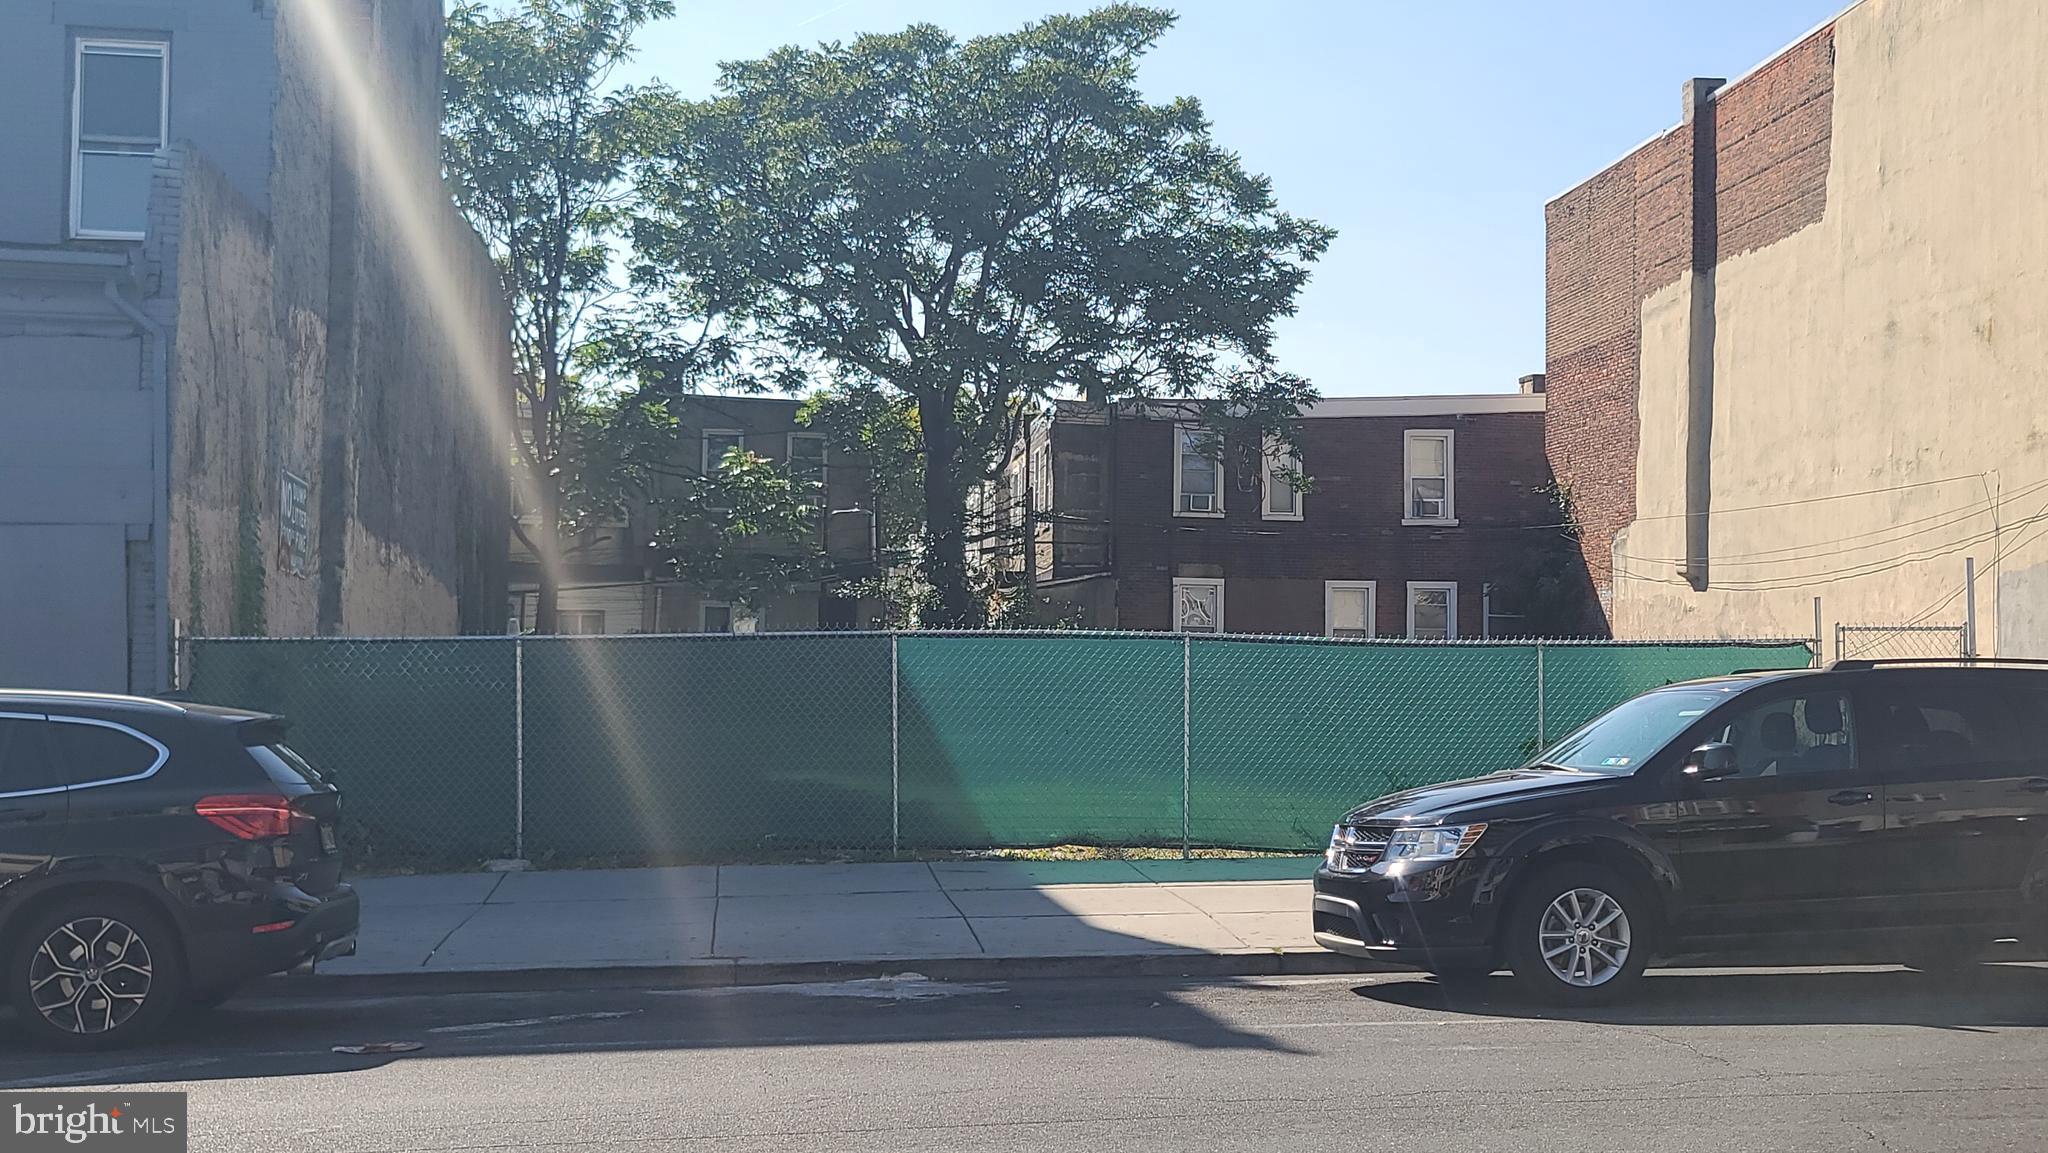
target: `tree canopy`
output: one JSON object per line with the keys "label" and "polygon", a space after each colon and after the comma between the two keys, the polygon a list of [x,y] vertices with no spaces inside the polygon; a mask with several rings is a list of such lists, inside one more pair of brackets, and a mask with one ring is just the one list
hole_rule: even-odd
{"label": "tree canopy", "polygon": [[922,459],[925,575],[936,592],[926,624],[968,626],[982,623],[966,564],[966,494],[1001,467],[1025,414],[1045,399],[1203,398],[1234,417],[1282,430],[1313,393],[1306,381],[1280,370],[1272,356],[1273,323],[1286,314],[1334,233],[1278,209],[1269,183],[1216,143],[1194,98],[1151,104],[1137,89],[1137,63],[1174,22],[1159,9],[1119,5],[963,42],[928,24],[724,66],[714,97],[680,107],[670,145],[643,168],[633,230],[635,284],[648,293],[688,296],[695,310],[742,320],[762,342],[742,367],[745,383],[794,391],[823,374],[838,392],[902,400]]}

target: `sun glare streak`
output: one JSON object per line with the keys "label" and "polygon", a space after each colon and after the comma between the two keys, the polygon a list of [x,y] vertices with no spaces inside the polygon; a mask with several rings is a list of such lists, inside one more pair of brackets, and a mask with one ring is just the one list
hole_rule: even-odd
{"label": "sun glare streak", "polygon": [[[452,267],[443,263],[445,229],[461,221],[447,194],[434,149],[431,168],[403,144],[407,121],[390,102],[406,90],[380,71],[380,61],[352,39],[330,3],[314,2],[295,7],[304,17],[312,48],[304,64],[334,109],[360,163],[366,201],[385,213],[399,239],[399,257],[422,291],[430,315],[454,353],[464,394],[486,421],[494,442],[503,448],[520,508],[540,507],[532,477],[509,465],[516,428],[512,419],[511,382],[498,375],[490,342],[507,336],[476,330],[462,304],[464,293]],[[601,738],[611,750],[620,751],[632,730],[611,660],[614,647],[567,640],[568,653],[586,683],[602,729]],[[617,758],[649,846],[664,856],[679,850],[654,814],[660,811],[652,775],[654,749],[645,757],[626,755]],[[558,582],[563,575],[559,555],[540,555],[536,558]]]}

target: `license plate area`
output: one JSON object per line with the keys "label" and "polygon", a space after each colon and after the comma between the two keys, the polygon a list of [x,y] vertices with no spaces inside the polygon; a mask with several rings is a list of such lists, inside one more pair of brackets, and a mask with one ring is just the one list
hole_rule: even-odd
{"label": "license plate area", "polygon": [[323,851],[331,853],[337,850],[337,840],[334,827],[323,823],[319,828],[319,840]]}

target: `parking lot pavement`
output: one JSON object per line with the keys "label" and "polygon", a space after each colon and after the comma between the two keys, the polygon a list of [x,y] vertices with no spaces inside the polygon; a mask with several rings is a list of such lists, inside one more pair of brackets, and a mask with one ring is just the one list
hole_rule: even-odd
{"label": "parking lot pavement", "polygon": [[[0,1089],[101,1085],[190,1093],[191,1148],[222,1153],[480,1149],[958,1150],[1247,1149],[1432,1146],[1470,1153],[1632,1150],[1721,1153],[1731,1150],[2003,1151],[2048,1148],[2048,969],[2002,964],[1957,979],[1895,969],[1653,971],[1636,1003],[1568,1017],[1518,1001],[1505,979],[1447,989],[1420,975],[1388,974],[1188,981],[1153,979],[950,982],[909,979],[760,987],[241,1001],[191,1020],[180,1040],[98,1058],[29,1052],[0,1024]],[[337,1043],[420,1041],[411,1057],[350,1057],[331,1052]]]}
{"label": "parking lot pavement", "polygon": [[1313,857],[1230,860],[1041,862],[1016,861],[693,867],[371,878],[356,882],[364,904],[359,954],[324,965],[321,972],[346,976],[620,967],[931,960],[1317,952],[1310,935],[1309,883]]}

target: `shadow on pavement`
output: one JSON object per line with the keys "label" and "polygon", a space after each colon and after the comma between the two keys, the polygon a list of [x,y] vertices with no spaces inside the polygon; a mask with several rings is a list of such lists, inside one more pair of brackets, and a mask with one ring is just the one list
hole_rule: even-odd
{"label": "shadow on pavement", "polygon": [[[1219,1019],[1186,996],[1186,983],[1160,977],[1086,982],[959,983],[885,978],[811,985],[434,995],[313,1001],[251,999],[185,1015],[159,1042],[106,1054],[56,1054],[28,1048],[10,1018],[0,1018],[0,1089],[278,1077],[357,1072],[405,1061],[553,1054],[826,1045],[875,1046],[922,1043],[1130,1037],[1153,1039],[1192,1049],[1299,1053],[1293,1046]],[[418,1040],[425,1047],[402,1057],[337,1055],[334,1045]]]}
{"label": "shadow on pavement", "polygon": [[1449,982],[1426,980],[1362,985],[1353,990],[1356,996],[1389,1005],[1457,1013],[1626,1025],[1896,1025],[1964,1030],[2048,1025],[2048,969],[2033,966],[1977,965],[1942,973],[1897,969],[1880,970],[1650,971],[1637,994],[1619,1004],[1583,1009],[1564,1008],[1530,1000],[1506,974]]}

